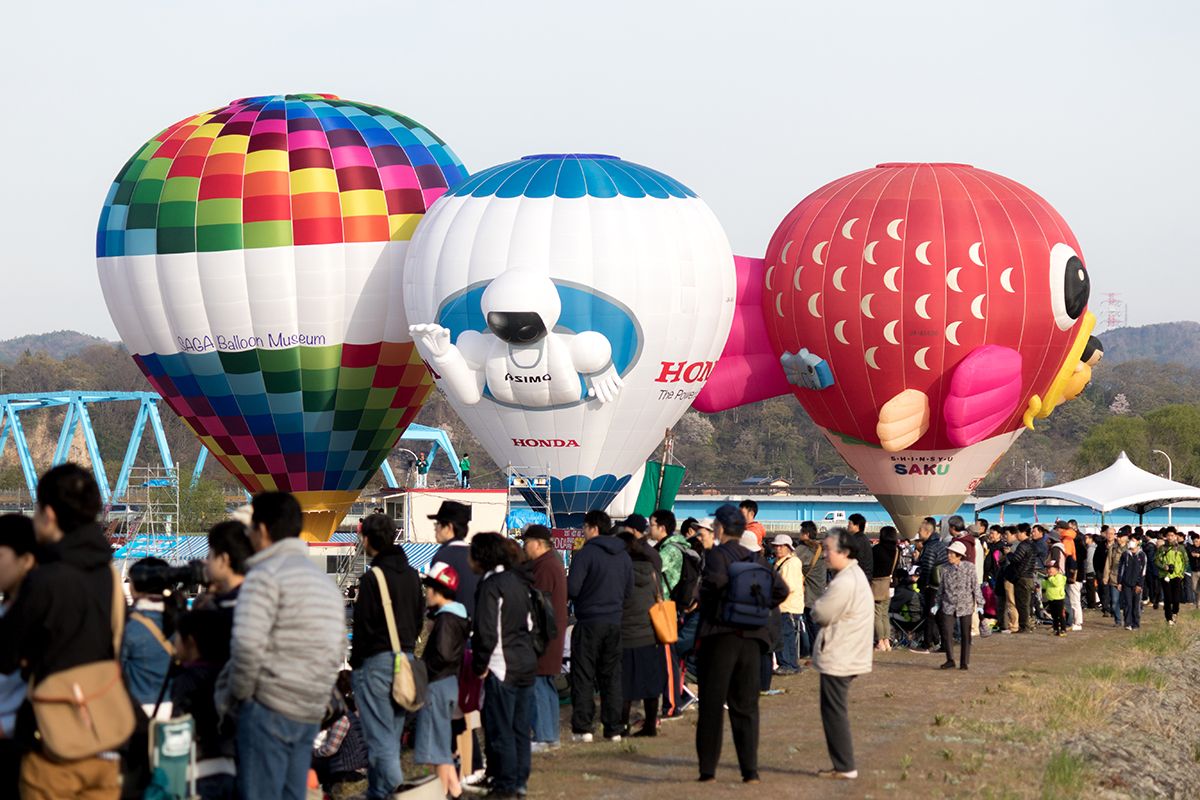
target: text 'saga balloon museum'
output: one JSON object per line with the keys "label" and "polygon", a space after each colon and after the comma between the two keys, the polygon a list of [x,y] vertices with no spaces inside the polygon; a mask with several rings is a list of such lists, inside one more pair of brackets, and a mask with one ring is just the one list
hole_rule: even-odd
{"label": "text 'saga balloon museum'", "polygon": [[327,539],[436,385],[496,462],[519,474],[547,476],[555,525],[578,528],[586,511],[610,505],[689,406],[708,413],[792,393],[905,532],[925,516],[952,513],[1024,430],[1082,391],[1101,352],[1087,307],[1091,282],[1079,245],[1061,216],[1036,193],[1008,178],[960,164],[889,163],[835,180],[802,200],[779,225],[763,258],[735,257],[714,212],[682,182],[654,169],[605,154],[533,155],[468,175],[456,155],[426,127],[381,107],[313,94],[245,98],[170,126],[140,148],[115,178],[100,219],[97,250],[102,290],[119,333],[148,379],[213,454],[251,492],[276,488],[296,493],[306,511],[306,536]]}

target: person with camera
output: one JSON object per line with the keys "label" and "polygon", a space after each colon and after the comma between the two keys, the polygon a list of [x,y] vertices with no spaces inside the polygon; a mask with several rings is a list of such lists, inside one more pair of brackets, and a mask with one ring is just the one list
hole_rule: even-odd
{"label": "person with camera", "polygon": [[[112,550],[97,519],[103,507],[98,486],[90,472],[74,464],[65,464],[48,471],[38,482],[34,527],[39,549],[39,566],[28,573],[13,605],[0,621],[0,674],[20,668],[35,688],[67,670],[86,667],[110,673],[117,669],[114,619],[119,624],[124,605],[113,606],[120,592],[112,566]],[[31,705],[26,703],[18,714],[16,735],[28,749],[21,762],[21,790],[24,796],[116,800],[120,795],[119,735],[105,725],[104,743],[110,748],[72,759],[56,758],[48,744],[59,736],[39,731]],[[119,680],[93,699],[100,705],[129,703],[129,698]],[[51,732],[71,741],[75,732],[69,727]],[[126,738],[132,728],[132,714],[119,729]]]}
{"label": "person with camera", "polygon": [[395,660],[384,603],[386,594],[401,651],[411,660],[423,623],[425,603],[420,577],[409,564],[404,550],[395,544],[396,530],[392,518],[382,514],[372,514],[364,519],[361,530],[365,553],[371,558],[370,569],[359,581],[359,593],[354,608],[352,649],[349,666],[354,670],[353,683],[369,754],[367,798],[386,798],[404,781],[400,760],[400,737],[404,728],[406,711],[392,701],[392,685]]}
{"label": "person with camera", "polygon": [[224,710],[233,702],[239,703],[237,744],[239,796],[259,800],[305,797],[312,748],[345,652],[345,628],[342,596],[333,581],[308,559],[306,544],[299,538],[304,524],[300,504],[290,493],[266,492],[254,497],[250,541],[256,552],[246,563],[247,573],[236,605],[227,685],[218,686],[217,709]]}
{"label": "person with camera", "polygon": [[171,590],[173,583],[170,565],[163,559],[150,557],[141,559],[133,564],[128,573],[133,601],[120,650],[120,663],[129,692],[149,718],[154,718],[162,710],[164,719],[170,717],[170,702],[160,705],[159,700],[166,696],[166,684],[175,649],[170,641],[175,632],[177,610]]}

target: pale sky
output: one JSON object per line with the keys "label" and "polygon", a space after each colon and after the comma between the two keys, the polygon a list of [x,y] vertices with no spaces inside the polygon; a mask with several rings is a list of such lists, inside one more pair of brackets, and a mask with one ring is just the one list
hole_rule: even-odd
{"label": "pale sky", "polygon": [[0,64],[8,121],[0,130],[5,173],[0,213],[7,226],[0,338],[67,328],[116,339],[96,278],[94,236],[99,211],[114,174],[142,143],[171,122],[242,96],[276,93],[326,92],[391,108],[420,121],[448,142],[471,171],[537,152],[607,152],[660,169],[693,188],[718,213],[738,254],[761,255],[782,215],[809,193],[839,176],[886,161],[962,161],[1005,174],[1043,195],[1063,214],[1081,243],[1093,282],[1093,311],[1106,291],[1123,294],[1132,324],[1199,318],[1195,227],[1200,208],[1200,47],[1200,5],[1187,2],[686,2],[646,0],[597,3],[435,0],[423,2],[185,2],[170,0],[82,2],[9,4]]}

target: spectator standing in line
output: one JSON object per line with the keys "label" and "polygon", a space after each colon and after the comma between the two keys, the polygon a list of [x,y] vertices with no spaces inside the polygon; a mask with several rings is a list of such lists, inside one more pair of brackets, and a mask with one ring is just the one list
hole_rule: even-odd
{"label": "spectator standing in line", "polygon": [[484,681],[483,717],[488,774],[491,780],[490,798],[513,800],[525,795],[530,772],[531,746],[530,710],[537,663],[530,628],[530,584],[524,572],[513,566],[505,538],[496,533],[481,533],[473,537],[470,552],[474,568],[482,577],[479,585],[472,643],[472,667],[474,674]]}
{"label": "spectator standing in line", "polygon": [[195,725],[194,743],[196,747],[197,793],[201,800],[233,800],[236,796],[236,738],[235,727],[231,720],[221,721],[216,710],[214,696],[219,672],[228,659],[230,642],[224,612],[215,606],[184,613],[176,624],[178,643],[176,655],[181,667],[171,683],[170,697],[173,716],[191,715]]}
{"label": "spectator standing in line", "polygon": [[948,564],[943,569],[937,596],[938,614],[942,638],[942,648],[947,657],[941,669],[951,669],[955,667],[953,656],[954,633],[957,628],[960,641],[960,656],[958,665],[961,671],[969,669],[972,634],[970,619],[982,603],[981,588],[977,581],[974,563],[968,559],[967,547],[962,541],[953,541],[947,549]]}
{"label": "spectator standing in line", "polygon": [[933,652],[939,640],[937,616],[933,609],[936,603],[940,574],[947,562],[946,545],[936,534],[936,525],[927,519],[919,525],[918,534],[922,549],[919,563],[918,586],[921,596],[923,620],[924,640],[921,648],[914,648],[912,652],[927,653]]}
{"label": "spectator standing in line", "polygon": [[175,607],[166,602],[170,587],[166,577],[171,566],[160,558],[142,558],[130,567],[129,578],[133,605],[129,612],[120,650],[121,669],[131,696],[149,718],[154,718],[160,696],[166,697],[164,719],[171,716],[169,697],[164,691],[169,669],[175,654],[170,640],[175,632]]}
{"label": "spectator standing in line", "polygon": [[879,542],[872,547],[872,571],[870,576],[875,608],[874,635],[876,650],[888,652],[891,648],[889,611],[892,579],[899,561],[899,547],[897,539],[897,531],[893,526],[887,525],[881,528]]}
{"label": "spectator standing in line", "polygon": [[257,800],[304,799],[313,743],[346,651],[343,596],[331,579],[309,560],[306,543],[299,538],[304,524],[299,502],[287,492],[265,492],[254,497],[250,540],[256,552],[247,562],[248,571],[236,605],[227,687],[218,687],[217,710],[226,710],[232,701],[239,703],[237,740],[239,796]]}
{"label": "spectator standing in line", "polygon": [[621,626],[621,643],[622,649],[621,676],[623,705],[620,731],[623,736],[630,734],[630,721],[633,703],[641,700],[644,707],[644,724],[636,735],[643,737],[657,736],[659,699],[666,679],[661,649],[648,613],[660,595],[660,577],[641,542],[633,531],[623,530],[617,537],[625,543],[633,568],[633,590],[624,603]]}
{"label": "spectator standing in line", "polygon": [[1067,580],[1060,570],[1058,561],[1052,560],[1047,564],[1047,577],[1042,580],[1042,591],[1045,602],[1052,619],[1053,629],[1053,635],[1060,637],[1065,636],[1067,627],[1065,601],[1067,590]]}
{"label": "spectator standing in line", "polygon": [[1018,527],[1017,539],[1018,543],[1012,555],[1013,572],[1015,577],[1016,601],[1019,622],[1018,633],[1032,633],[1032,606],[1036,572],[1040,557],[1033,541],[1030,537],[1031,530],[1022,522]]}
{"label": "spectator standing in line", "polygon": [[572,731],[574,741],[592,742],[596,692],[600,695],[603,736],[612,741],[620,741],[622,704],[621,665],[622,652],[621,627],[624,605],[633,592],[633,566],[624,543],[613,536],[611,520],[605,512],[593,510],[586,514],[583,527],[585,543],[574,555],[568,579],[568,596],[574,607],[576,622],[572,630],[571,651]]}
{"label": "spectator standing in line", "polygon": [[818,630],[817,625],[811,614],[812,606],[825,590],[828,576],[828,567],[823,548],[824,533],[819,531],[814,521],[805,520],[801,523],[800,540],[793,554],[803,566],[805,609],[804,631],[800,644],[801,657],[811,657],[812,650]]}
{"label": "spectator standing in line", "polygon": [[1120,558],[1118,569],[1118,587],[1122,596],[1122,604],[1125,614],[1126,630],[1136,630],[1140,628],[1140,619],[1147,572],[1147,559],[1144,553],[1140,551],[1140,539],[1131,538],[1125,551]]}
{"label": "spectator standing in line", "polygon": [[[72,463],[49,470],[38,482],[36,511],[33,520],[40,566],[28,572],[13,603],[0,622],[0,675],[20,669],[24,678],[40,683],[50,675],[90,663],[115,659],[113,624],[114,574],[111,563],[112,550],[97,519],[102,509],[99,487],[90,472]],[[25,704],[16,719],[16,737],[27,749],[21,763],[22,792],[34,798],[86,797],[90,800],[116,800],[120,794],[120,763],[116,753],[103,753],[73,761],[55,760],[42,750],[33,715]]]}
{"label": "spectator standing in line", "polygon": [[[648,535],[661,561],[661,597],[675,601],[680,629],[684,625],[688,611],[694,604],[700,575],[701,557],[693,551],[684,537],[675,531],[676,517],[670,510],[660,509],[652,513],[648,525]],[[663,646],[662,650],[665,666],[665,690],[663,695],[662,718],[668,719],[680,717],[684,669],[677,642]]]}
{"label": "spectator standing in line", "polygon": [[1200,534],[1192,532],[1189,537],[1187,553],[1191,575],[1191,582],[1192,600],[1194,609],[1200,610]]}
{"label": "spectator standing in line", "polygon": [[548,642],[543,653],[538,659],[532,706],[533,752],[541,752],[558,748],[560,744],[560,705],[557,681],[562,672],[564,645],[568,618],[567,601],[567,580],[562,558],[553,546],[551,532],[546,526],[536,524],[528,526],[523,535],[524,547],[532,577],[533,588],[542,592],[553,608],[556,624],[556,636]]}
{"label": "spectator standing in line", "polygon": [[[400,745],[406,711],[392,700],[393,673],[397,656],[411,659],[423,625],[425,599],[419,575],[409,564],[404,550],[395,544],[396,531],[392,519],[382,514],[373,514],[364,519],[360,533],[366,555],[371,559],[370,568],[359,580],[359,593],[354,606],[354,632],[350,662],[353,672],[353,685],[369,756],[367,798],[387,798],[403,781]],[[393,650],[384,603],[385,587],[401,653]]]}
{"label": "spectator standing in line", "polygon": [[1165,535],[1165,543],[1158,548],[1155,558],[1158,575],[1162,589],[1163,603],[1166,621],[1169,626],[1175,626],[1183,593],[1184,574],[1187,568],[1187,554],[1179,541],[1174,527],[1167,527]]}
{"label": "spectator standing in line", "polygon": [[[24,579],[36,565],[36,540],[32,521],[22,514],[7,514],[0,517],[0,594],[5,595],[0,607],[0,620],[15,603]],[[13,738],[18,710],[25,701],[26,685],[19,670],[0,674],[0,797],[17,798],[22,746]]]}
{"label": "spectator standing in line", "polygon": [[827,560],[834,575],[823,595],[813,606],[813,616],[823,630],[814,647],[813,666],[820,674],[820,709],[827,747],[832,761],[832,769],[818,772],[822,778],[853,780],[858,778],[848,714],[848,691],[853,678],[871,672],[872,658],[873,597],[865,573],[855,562],[856,547],[851,535],[845,529],[834,529],[828,540]]}
{"label": "spectator standing in line", "polygon": [[1106,590],[1110,597],[1110,608],[1115,627],[1122,627],[1124,618],[1119,576],[1120,566],[1120,559],[1127,547],[1129,539],[1129,526],[1122,526],[1115,535],[1109,530],[1108,546],[1103,578]]}
{"label": "spectator standing in line", "polygon": [[452,720],[456,712],[459,689],[458,675],[462,666],[465,647],[470,627],[465,608],[455,600],[459,580],[454,568],[442,563],[434,563],[423,580],[426,604],[434,623],[422,655],[427,670],[428,686],[424,704],[418,712],[414,756],[416,763],[434,766],[448,800],[461,799],[462,791],[451,747],[452,737]]}
{"label": "spectator standing in line", "polygon": [[743,499],[739,505],[739,509],[744,517],[745,523],[745,530],[754,534],[760,548],[764,547],[764,542],[766,534],[765,526],[757,520],[757,515],[759,508],[757,502],[751,499]]}
{"label": "spectator standing in line", "polygon": [[769,606],[776,609],[787,596],[787,587],[776,573],[763,564],[758,554],[743,546],[744,518],[737,508],[726,503],[714,512],[715,533],[722,543],[707,552],[701,586],[699,643],[700,717],[697,724],[696,744],[701,782],[713,782],[720,756],[726,705],[743,782],[758,783],[759,693],[763,653],[769,650],[768,613],[752,619],[738,612],[747,605],[744,595],[753,585],[755,597],[769,597]]}
{"label": "spectator standing in line", "polygon": [[473,618],[474,613],[476,590],[479,579],[472,569],[469,562],[469,545],[467,541],[472,514],[470,506],[453,501],[443,501],[436,514],[427,516],[434,522],[435,538],[440,547],[433,555],[431,563],[442,562],[454,568],[459,577],[459,587],[457,596],[466,609],[469,618]]}
{"label": "spectator standing in line", "polygon": [[804,633],[805,602],[803,566],[794,553],[795,547],[791,537],[786,534],[777,534],[771,542],[775,557],[774,567],[788,590],[788,595],[779,608],[781,615],[781,645],[776,653],[778,664],[775,675],[787,675],[798,674],[801,670],[799,657],[800,649],[800,640]]}
{"label": "spectator standing in line", "polygon": [[866,534],[866,519],[861,513],[853,513],[848,517],[847,524],[848,530],[852,535],[856,551],[857,563],[870,580],[872,569],[872,544]]}
{"label": "spectator standing in line", "polygon": [[205,571],[208,581],[208,592],[197,599],[196,608],[210,605],[221,612],[226,628],[226,651],[232,630],[234,612],[241,587],[245,579],[247,560],[254,554],[245,525],[238,520],[227,520],[214,525],[208,533],[209,552],[205,564]]}

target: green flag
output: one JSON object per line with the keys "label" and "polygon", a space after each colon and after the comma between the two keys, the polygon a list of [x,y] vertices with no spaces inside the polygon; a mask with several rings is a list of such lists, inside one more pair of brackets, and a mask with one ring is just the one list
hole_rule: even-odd
{"label": "green flag", "polygon": [[673,507],[685,473],[685,467],[677,465],[663,465],[656,461],[648,461],[646,465],[643,481],[633,512],[647,517],[656,510]]}

